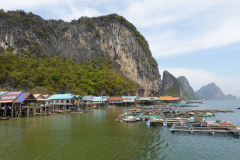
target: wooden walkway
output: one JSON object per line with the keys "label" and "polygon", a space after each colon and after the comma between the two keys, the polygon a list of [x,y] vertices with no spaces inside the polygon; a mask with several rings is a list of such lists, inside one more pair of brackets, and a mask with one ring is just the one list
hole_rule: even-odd
{"label": "wooden walkway", "polygon": [[218,127],[220,128],[214,127],[209,127],[211,126],[204,127],[200,127],[190,126],[192,125],[188,126],[176,126],[176,124],[172,124],[174,125],[170,128],[170,132],[177,132],[175,131],[183,132],[187,132],[191,133],[198,132],[207,132],[211,134],[214,134],[218,132],[221,133],[233,133],[235,135],[240,135],[240,130],[238,129],[234,126]]}

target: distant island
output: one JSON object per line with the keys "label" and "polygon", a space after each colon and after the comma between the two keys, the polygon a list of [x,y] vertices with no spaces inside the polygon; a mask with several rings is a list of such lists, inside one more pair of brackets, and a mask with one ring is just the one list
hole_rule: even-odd
{"label": "distant island", "polygon": [[212,100],[217,100],[232,99],[236,99],[236,97],[232,95],[229,94],[225,96],[219,87],[213,82],[209,84],[200,88],[197,92],[196,90],[196,95],[197,95],[199,99]]}

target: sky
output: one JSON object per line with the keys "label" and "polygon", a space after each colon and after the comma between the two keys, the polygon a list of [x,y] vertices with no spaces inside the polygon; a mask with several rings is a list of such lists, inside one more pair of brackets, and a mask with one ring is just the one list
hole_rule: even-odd
{"label": "sky", "polygon": [[19,0],[12,0],[6,1],[0,0],[1,8],[5,10],[15,10],[19,9],[36,14],[47,20],[50,19],[61,19],[67,21],[80,18],[82,16],[93,17],[115,13],[122,16],[135,25],[138,31],[145,37],[148,42],[154,58],[157,60],[160,74],[163,75],[163,71],[167,70],[176,77],[185,76],[195,91],[199,90],[202,86],[213,82],[220,87],[224,94],[231,94],[235,96],[240,96],[240,17],[240,0],[173,0],[72,0],[43,0],[39,1]]}

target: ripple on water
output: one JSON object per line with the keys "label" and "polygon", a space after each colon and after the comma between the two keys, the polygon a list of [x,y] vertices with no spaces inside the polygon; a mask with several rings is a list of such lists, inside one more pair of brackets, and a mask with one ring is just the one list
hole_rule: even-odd
{"label": "ripple on water", "polygon": [[[169,127],[157,126],[147,126],[146,122],[128,123],[123,123],[115,122],[114,119],[123,111],[125,112],[127,108],[119,107],[114,108],[97,110],[92,110],[87,114],[62,114],[50,116],[43,116],[26,118],[22,118],[18,121],[14,120],[4,121],[0,121],[0,138],[1,140],[0,147],[8,149],[0,149],[1,159],[50,159],[54,160],[61,159],[138,159],[142,160],[149,159],[223,159],[236,159],[240,156],[239,151],[239,138],[235,138],[230,134],[217,134],[213,137],[207,133],[196,133],[192,134],[180,132],[170,133]],[[231,121],[238,122],[237,118],[240,114],[236,112],[230,116],[238,116],[236,117],[231,117]],[[231,114],[218,114],[221,119],[228,119],[223,116]],[[218,119],[218,116],[212,118]],[[214,101],[209,104],[214,104]]]}

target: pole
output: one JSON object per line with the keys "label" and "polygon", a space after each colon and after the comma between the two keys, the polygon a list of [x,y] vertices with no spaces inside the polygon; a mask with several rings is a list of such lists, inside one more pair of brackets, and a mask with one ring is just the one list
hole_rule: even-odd
{"label": "pole", "polygon": [[22,113],[21,112],[21,102],[20,105],[20,118]]}

